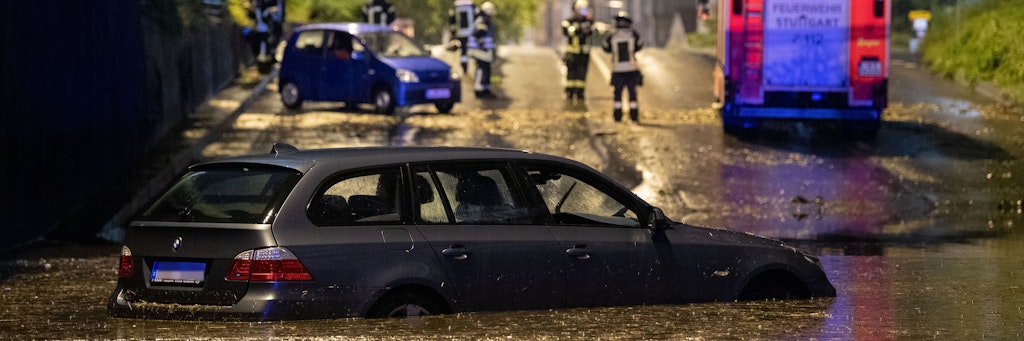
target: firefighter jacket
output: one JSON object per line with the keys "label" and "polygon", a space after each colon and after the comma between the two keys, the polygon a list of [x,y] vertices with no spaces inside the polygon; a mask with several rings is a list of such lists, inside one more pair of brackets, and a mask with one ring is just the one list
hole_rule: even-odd
{"label": "firefighter jacket", "polygon": [[612,73],[626,72],[639,71],[639,67],[636,61],[635,52],[639,51],[643,46],[642,40],[637,32],[631,28],[616,28],[614,32],[606,38],[602,45],[603,50],[610,53],[612,57]]}
{"label": "firefighter jacket", "polygon": [[470,51],[469,54],[475,59],[486,62],[491,62],[494,58],[494,52],[496,47],[495,32],[493,24],[490,17],[485,14],[478,13],[475,22],[472,35],[468,38],[468,43]]}
{"label": "firefighter jacket", "polygon": [[567,39],[565,50],[565,54],[589,54],[590,50],[590,40],[592,36],[594,21],[584,16],[577,14],[561,22],[563,34]]}
{"label": "firefighter jacket", "polygon": [[454,6],[449,12],[449,26],[453,37],[462,39],[467,38],[472,34],[475,21],[476,6],[469,0],[457,0],[454,2]]}

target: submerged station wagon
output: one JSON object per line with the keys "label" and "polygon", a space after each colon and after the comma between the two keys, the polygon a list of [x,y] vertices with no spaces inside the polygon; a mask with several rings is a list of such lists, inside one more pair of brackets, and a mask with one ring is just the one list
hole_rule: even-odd
{"label": "submerged station wagon", "polygon": [[302,26],[291,35],[284,50],[278,80],[282,103],[289,108],[299,108],[305,100],[342,102],[351,105],[370,103],[378,113],[391,114],[396,108],[422,104],[433,104],[439,112],[448,113],[461,99],[460,75],[444,62],[434,57],[404,34],[387,26],[361,23],[325,23]]}
{"label": "submerged station wagon", "polygon": [[661,211],[588,166],[559,157],[505,149],[449,147],[381,147],[300,151],[288,145],[276,144],[270,154],[239,157],[196,165],[127,228],[118,269],[119,280],[108,302],[109,313],[117,317],[268,320],[314,318],[408,316],[459,312],[655,304],[836,296],[817,258],[775,240],[742,233],[686,225],[666,219]]}

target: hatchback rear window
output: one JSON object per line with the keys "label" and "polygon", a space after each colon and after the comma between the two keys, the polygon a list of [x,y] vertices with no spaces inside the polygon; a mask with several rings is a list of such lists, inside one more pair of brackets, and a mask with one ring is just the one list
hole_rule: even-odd
{"label": "hatchback rear window", "polygon": [[233,166],[193,170],[185,175],[149,209],[141,216],[140,220],[153,221],[228,223],[270,223],[280,207],[283,200],[298,180],[300,175],[297,171],[280,168],[257,168],[245,166]]}

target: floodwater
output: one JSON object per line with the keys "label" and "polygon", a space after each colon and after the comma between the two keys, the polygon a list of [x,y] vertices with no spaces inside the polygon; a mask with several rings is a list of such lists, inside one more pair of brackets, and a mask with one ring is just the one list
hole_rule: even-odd
{"label": "floodwater", "polygon": [[737,302],[506,312],[487,312],[425,317],[416,319],[352,319],[263,322],[166,321],[110,318],[106,315],[105,302],[116,281],[116,245],[87,246],[55,245],[32,247],[0,263],[0,306],[0,330],[7,339],[183,339],[266,339],[270,338],[384,340],[557,340],[602,339],[606,340],[831,339],[885,340],[890,339],[1020,339],[1024,334],[1024,262],[1020,258],[1024,240],[1020,234],[996,238],[930,245],[895,245],[858,243],[825,245],[813,243],[799,246],[819,252],[828,276],[839,292],[836,298],[780,301]]}
{"label": "floodwater", "polygon": [[[630,127],[603,136],[604,154],[573,145],[595,145],[585,140],[595,131],[548,134],[521,118],[544,113],[527,111],[497,115],[474,113],[487,134],[467,134],[466,139],[489,139],[532,150],[560,145],[570,150],[547,151],[583,160],[610,160],[609,170],[648,199],[668,207],[669,214],[688,222],[742,226],[783,226],[754,231],[784,239],[820,257],[829,279],[839,291],[836,298],[783,301],[735,302],[500,312],[478,312],[405,319],[332,319],[328,321],[241,323],[149,320],[106,317],[105,300],[115,287],[118,246],[45,245],[29,248],[0,260],[0,329],[5,337],[20,339],[264,339],[273,338],[341,340],[682,340],[752,339],[757,340],[1020,339],[1024,333],[1024,234],[1021,230],[1021,188],[1016,177],[999,182],[957,178],[968,173],[985,179],[1018,173],[1017,156],[974,157],[949,152],[963,134],[948,133],[949,138],[923,137],[924,133],[896,134],[912,123],[889,123],[876,145],[856,148],[865,156],[808,151],[761,142],[744,142],[718,136],[711,143],[688,145],[690,153],[677,153],[664,143],[645,149],[660,153],[661,159],[630,149],[666,134],[712,134],[716,127],[673,125]],[[443,128],[456,117],[413,117],[406,122],[419,130],[417,144],[426,144],[423,138],[451,141],[460,129]],[[861,227],[859,234],[835,240],[834,220]],[[369,133],[346,135],[362,143],[376,144],[387,134]],[[369,120],[368,127],[390,119],[335,113],[327,116]],[[909,204],[903,198],[929,198],[927,211]],[[920,147],[927,158],[899,152],[897,148]],[[792,188],[822,190],[823,205],[815,206],[816,195]],[[954,205],[963,194],[973,198],[974,205]],[[772,184],[798,183],[782,194]],[[501,131],[518,123],[519,135]],[[564,120],[579,120],[587,114],[565,115]],[[807,198],[809,202],[794,204],[793,197]],[[671,162],[659,162],[671,154],[679,157]],[[307,138],[327,141],[319,132]],[[298,115],[282,118],[300,123]],[[913,139],[931,140],[931,147]],[[509,116],[521,121],[508,124]]]}
{"label": "floodwater", "polygon": [[[412,115],[403,121],[321,105],[283,115],[276,96],[261,97],[235,124],[235,128],[203,152],[209,158],[267,151],[271,142],[282,141],[304,148],[396,144],[435,145],[481,145],[517,148],[565,156],[598,167],[680,221],[698,225],[721,226],[785,239],[818,256],[837,291],[837,298],[783,301],[738,302],[507,312],[482,312],[408,319],[351,319],[269,322],[219,322],[118,319],[107,317],[105,303],[115,285],[118,245],[40,244],[0,258],[0,339],[260,339],[389,340],[701,340],[746,339],[761,340],[1024,339],[1024,243],[1020,154],[1024,147],[1024,117],[1018,108],[976,106],[966,101],[930,103],[942,92],[927,88],[921,100],[905,98],[892,104],[876,142],[828,146],[795,130],[796,138],[740,140],[723,135],[711,108],[673,109],[678,103],[644,103],[644,125],[613,125],[604,111],[564,110],[554,117],[564,124],[550,125],[553,110],[535,109],[539,102],[561,103],[556,91],[511,75],[539,74],[533,71],[512,73],[503,81],[510,98],[534,98],[538,103],[521,101],[469,102],[454,115]],[[920,79],[900,84],[894,76],[893,92],[904,96],[934,83]],[[532,68],[552,64],[519,62],[509,55],[508,67]],[[645,98],[668,100],[674,96],[653,92],[654,86],[645,88]],[[589,96],[605,105],[608,98]],[[514,91],[538,93],[533,97]]]}

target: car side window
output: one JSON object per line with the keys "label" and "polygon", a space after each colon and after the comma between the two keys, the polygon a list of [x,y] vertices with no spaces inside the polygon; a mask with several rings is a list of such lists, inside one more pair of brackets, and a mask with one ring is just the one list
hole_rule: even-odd
{"label": "car side window", "polygon": [[296,39],[295,46],[298,50],[313,54],[319,54],[322,50],[324,39],[324,30],[309,30],[300,32]]}
{"label": "car side window", "polygon": [[342,176],[329,183],[324,190],[314,197],[308,208],[308,215],[313,223],[320,226],[354,225],[367,224],[388,224],[401,222],[401,199],[399,193],[401,182],[401,171],[397,168],[386,170],[360,173],[348,176]]}
{"label": "car side window", "polygon": [[424,167],[414,170],[414,177],[430,182],[424,186],[430,187],[430,192],[417,190],[415,201],[420,203],[418,220],[425,223],[488,224],[527,224],[534,223],[528,207],[519,190],[515,187],[509,170],[505,164],[489,166],[472,165],[458,166],[435,166],[428,169]]}
{"label": "car side window", "polygon": [[612,195],[600,189],[599,181],[578,173],[564,170],[553,167],[547,167],[539,166],[526,166],[529,177],[542,198],[552,216],[554,223],[558,225],[570,225],[639,227],[640,223],[636,212],[628,205],[618,200]]}
{"label": "car side window", "polygon": [[366,48],[362,43],[357,37],[353,36],[352,39],[352,45],[353,51],[354,53],[358,53],[365,52]]}
{"label": "car side window", "polygon": [[331,31],[329,40],[331,45],[328,48],[334,58],[342,60],[352,60],[354,49],[354,38],[350,33],[342,31]]}
{"label": "car side window", "polygon": [[414,202],[419,205],[417,212],[417,221],[425,223],[446,223],[450,222],[449,210],[446,209],[445,202],[442,192],[438,190],[437,181],[432,178],[431,172],[425,169],[422,169],[414,173],[413,177],[414,185]]}

